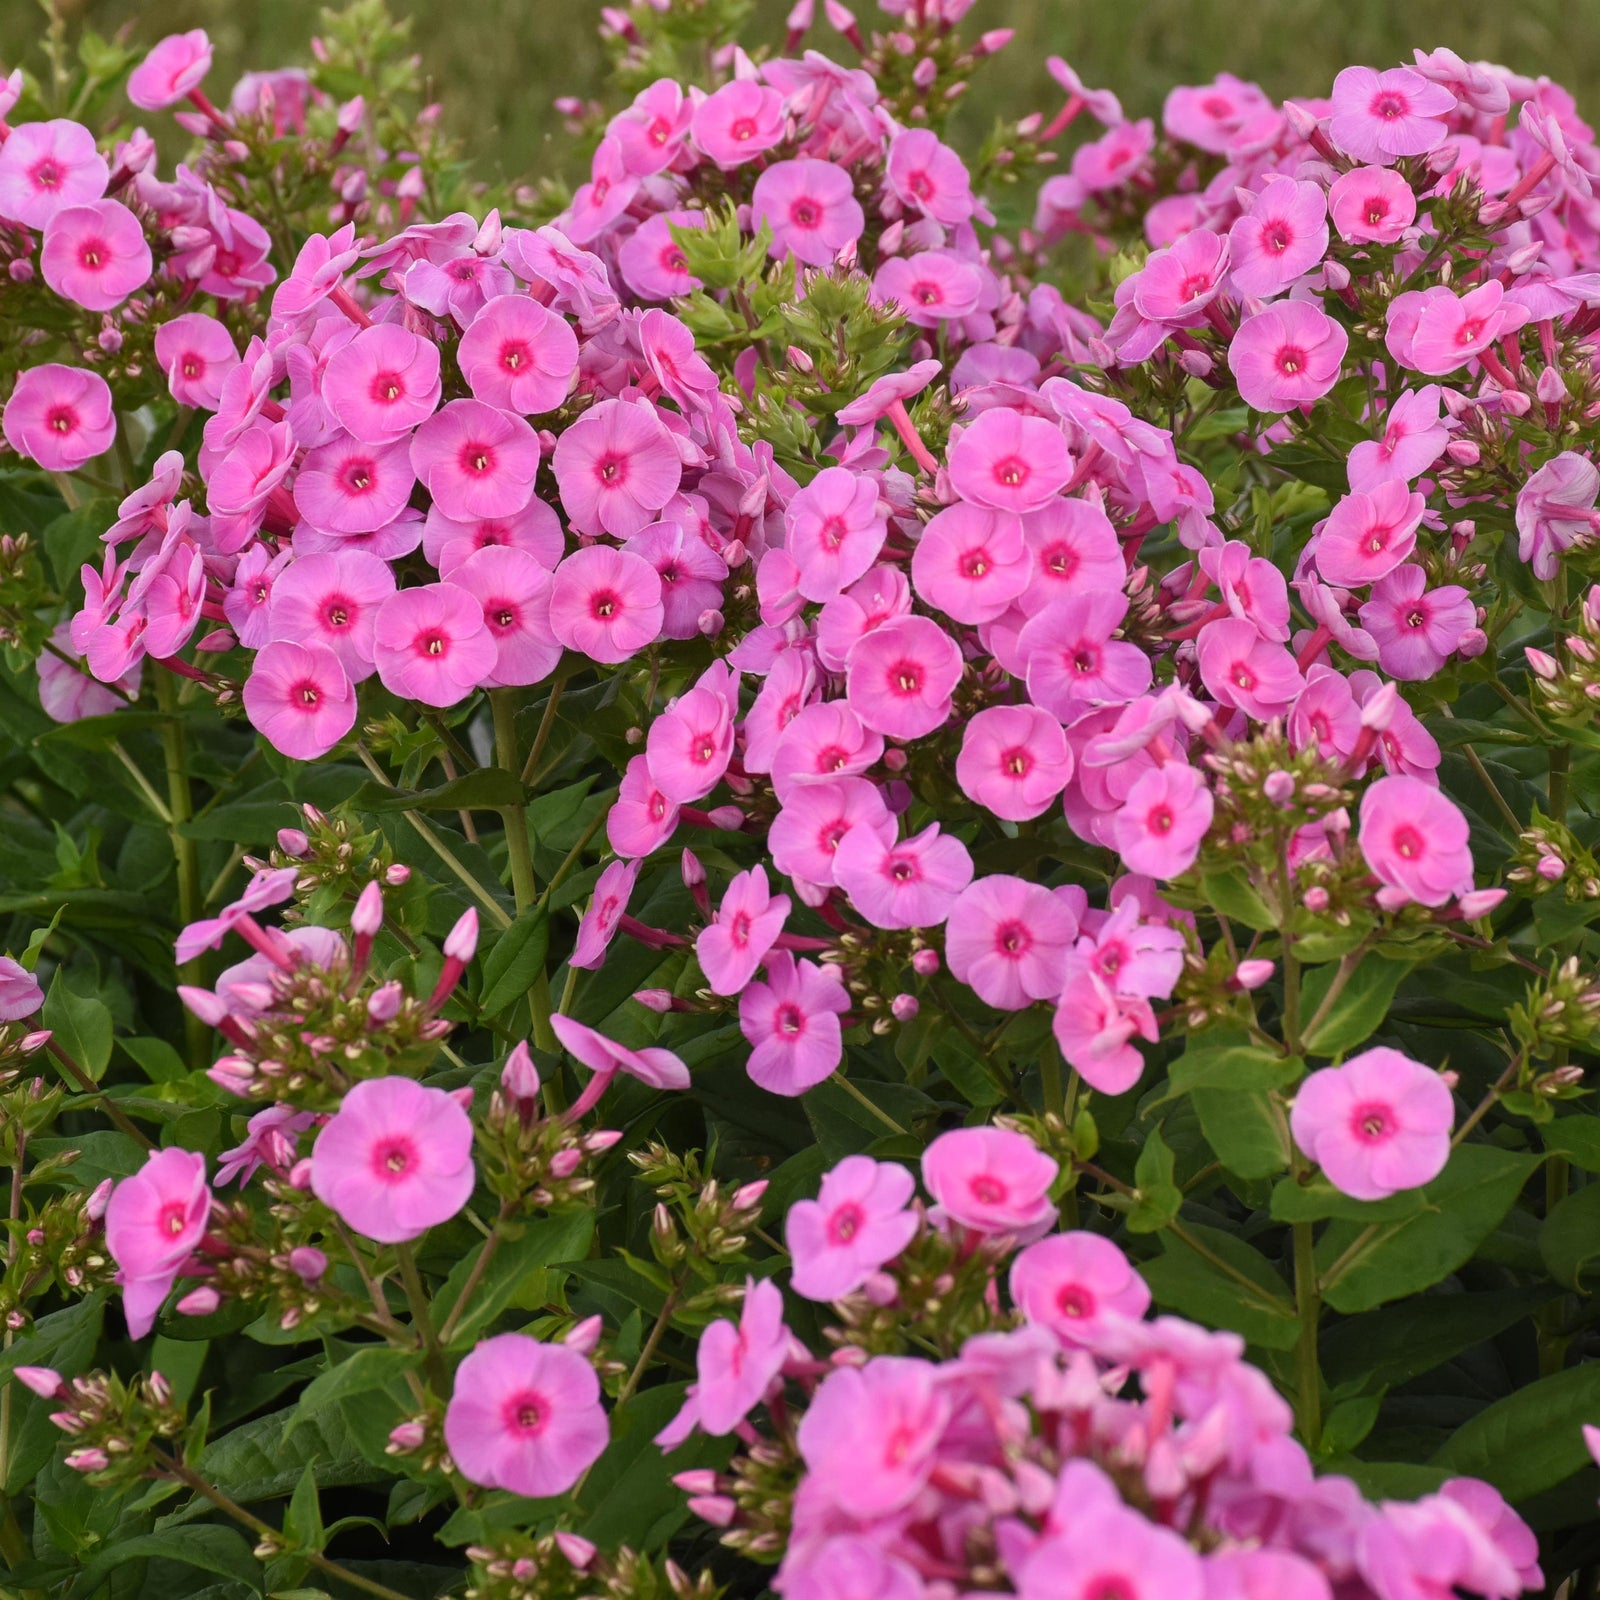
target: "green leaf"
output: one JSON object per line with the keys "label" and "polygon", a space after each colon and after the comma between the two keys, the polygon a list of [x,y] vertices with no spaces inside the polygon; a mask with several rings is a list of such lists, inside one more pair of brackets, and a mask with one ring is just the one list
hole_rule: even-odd
{"label": "green leaf", "polygon": [[1452,1472],[1486,1479],[1514,1504],[1550,1488],[1589,1465],[1590,1459],[1579,1423],[1600,1415],[1600,1365],[1588,1363],[1545,1377],[1492,1404],[1459,1428],[1433,1458],[1433,1463]]}
{"label": "green leaf", "polygon": [[[217,1489],[243,1504],[290,1495],[308,1463],[315,1462],[318,1482],[323,1488],[372,1483],[393,1475],[369,1463],[358,1449],[340,1409],[330,1405],[303,1423],[295,1423],[295,1407],[289,1407],[243,1424],[214,1440],[204,1451],[197,1468]],[[197,1498],[167,1521],[185,1522],[212,1510],[208,1502]]]}
{"label": "green leaf", "polygon": [[1360,1396],[1340,1401],[1330,1409],[1324,1423],[1321,1440],[1322,1451],[1338,1454],[1354,1450],[1370,1433],[1378,1418],[1382,1402],[1380,1396]]}
{"label": "green leaf", "polygon": [[522,998],[544,965],[549,945],[548,917],[544,908],[535,906],[524,911],[498,939],[485,957],[482,997],[478,1003],[485,1018],[492,1018]]}
{"label": "green leaf", "polygon": [[1326,1304],[1343,1313],[1360,1312],[1429,1288],[1460,1268],[1499,1224],[1542,1158],[1469,1143],[1456,1149],[1442,1175],[1422,1190],[1423,1208],[1412,1218],[1365,1227],[1350,1221],[1335,1221],[1317,1244],[1317,1260]]}
{"label": "green leaf", "polygon": [[[1326,1056],[1340,1055],[1365,1041],[1385,1021],[1400,983],[1410,970],[1412,964],[1389,960],[1370,954],[1362,958],[1326,1014],[1304,1040],[1308,1053]],[[1302,994],[1301,1015],[1309,1019],[1317,1017],[1340,969],[1339,963],[1316,967],[1307,973]]]}
{"label": "green leaf", "polygon": [[381,1388],[420,1364],[420,1355],[384,1345],[363,1346],[315,1378],[302,1392],[286,1430],[286,1435],[322,1414],[326,1408],[347,1397]]}
{"label": "green leaf", "polygon": [[1207,1088],[1193,1092],[1190,1097],[1208,1143],[1223,1166],[1242,1179],[1270,1178],[1285,1170],[1290,1159],[1286,1121],[1280,1105],[1268,1090],[1240,1091]]}
{"label": "green leaf", "polygon": [[[513,1303],[520,1290],[547,1266],[583,1260],[588,1251],[594,1228],[594,1212],[587,1208],[554,1213],[526,1224],[520,1236],[504,1240],[493,1254],[452,1334],[452,1348],[471,1344],[482,1329]],[[453,1310],[478,1258],[475,1250],[456,1264],[435,1299],[434,1323],[441,1327]]]}
{"label": "green leaf", "polygon": [[1196,1224],[1186,1224],[1184,1231],[1201,1247],[1199,1251],[1170,1231],[1163,1236],[1164,1254],[1138,1266],[1158,1302],[1208,1326],[1235,1330],[1253,1344],[1269,1349],[1290,1350],[1298,1340],[1300,1325],[1283,1280],[1264,1255],[1233,1234]]}
{"label": "green leaf", "polygon": [[1283,1178],[1274,1188],[1270,1200],[1270,1215],[1277,1221],[1292,1223],[1340,1218],[1365,1224],[1400,1220],[1421,1210],[1425,1203],[1420,1190],[1405,1191],[1378,1202],[1359,1201],[1341,1193],[1319,1174],[1301,1181],[1292,1176]]}
{"label": "green leaf", "polygon": [[113,1029],[110,1010],[96,997],[80,995],[68,985],[63,968],[57,968],[42,1009],[42,1021],[53,1033],[53,1041],[96,1082],[103,1076],[111,1056]]}
{"label": "green leaf", "polygon": [[104,551],[100,537],[117,519],[117,500],[111,497],[96,497],[56,518],[45,527],[40,539],[58,589],[69,590],[73,588],[82,565],[89,563],[97,566]]}
{"label": "green leaf", "polygon": [[1277,919],[1241,869],[1232,871],[1203,873],[1201,879],[1201,894],[1210,909],[1253,929],[1264,931],[1277,927]]}
{"label": "green leaf", "polygon": [[1584,1292],[1594,1289],[1600,1279],[1600,1206],[1600,1183],[1592,1183],[1563,1199],[1546,1217],[1539,1231],[1539,1249],[1544,1262],[1552,1277],[1568,1287]]}
{"label": "green leaf", "polygon": [[321,1551],[324,1543],[324,1533],[314,1464],[308,1462],[292,1495],[284,1517],[283,1531],[287,1539],[299,1550]]}
{"label": "green leaf", "polygon": [[173,1561],[241,1583],[260,1594],[262,1586],[262,1570],[247,1539],[234,1528],[208,1524],[181,1529],[172,1528],[129,1538],[120,1538],[85,1568],[78,1587],[83,1594],[92,1594],[111,1574],[128,1561],[157,1558]]}
{"label": "green leaf", "polygon": [[1503,1332],[1530,1314],[1541,1298],[1520,1289],[1421,1296],[1378,1311],[1340,1321],[1321,1334],[1321,1361],[1330,1386],[1357,1384],[1368,1390],[1392,1389],[1434,1369]]}
{"label": "green leaf", "polygon": [[179,1082],[188,1077],[189,1069],[175,1048],[168,1042],[159,1038],[135,1037],[118,1040],[121,1047],[138,1065],[153,1083]]}
{"label": "green leaf", "polygon": [[522,804],[526,798],[526,792],[517,776],[498,767],[485,767],[436,787],[419,791],[396,789],[374,782],[365,782],[352,798],[352,805],[362,810],[376,812],[411,810],[427,811],[494,810]]}
{"label": "green leaf", "polygon": [[1239,1044],[1207,1045],[1191,1046],[1169,1066],[1169,1080],[1174,1091],[1187,1093],[1197,1089],[1216,1089],[1233,1091],[1260,1090],[1289,1087],[1304,1074],[1304,1062],[1263,1047]]}
{"label": "green leaf", "polygon": [[1559,1118],[1542,1126],[1539,1131],[1546,1149],[1553,1154],[1563,1155],[1575,1165],[1590,1173],[1600,1173],[1600,1115],[1573,1115]]}
{"label": "green leaf", "polygon": [[1152,1129],[1140,1152],[1135,1170],[1136,1202],[1127,1215],[1127,1226],[1134,1233],[1154,1233],[1165,1227],[1177,1216],[1182,1204],[1182,1194],[1173,1181],[1175,1159],[1158,1129]]}

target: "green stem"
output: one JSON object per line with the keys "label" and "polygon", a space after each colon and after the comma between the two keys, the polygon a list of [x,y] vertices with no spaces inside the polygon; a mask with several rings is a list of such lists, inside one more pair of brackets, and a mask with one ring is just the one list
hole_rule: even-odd
{"label": "green stem", "polygon": [[155,1148],[151,1140],[127,1116],[118,1105],[105,1094],[81,1065],[51,1038],[46,1047],[59,1064],[64,1074],[72,1080],[83,1093],[96,1099],[107,1116],[119,1129],[133,1138],[147,1151]]}
{"label": "green stem", "polygon": [[551,689],[532,747],[521,771],[521,778],[524,786],[531,786],[554,726],[557,711],[563,694],[564,684],[563,680],[557,682]]}
{"label": "green stem", "polygon": [[846,1078],[841,1071],[835,1070],[831,1079],[896,1134],[905,1135],[908,1131],[887,1113],[880,1108],[858,1088]]}
{"label": "green stem", "polygon": [[399,1243],[395,1247],[402,1282],[415,1329],[424,1353],[424,1364],[437,1395],[443,1397],[449,1390],[449,1376],[438,1336],[434,1330],[429,1312],[427,1297],[410,1243]]}
{"label": "green stem", "polygon": [[1567,818],[1571,747],[1566,744],[1554,744],[1548,751],[1548,803],[1552,819],[1564,825]]}
{"label": "green stem", "polygon": [[118,740],[113,740],[110,747],[113,753],[126,768],[139,792],[164,827],[172,828],[173,818],[168,807],[143,772]]}
{"label": "green stem", "polygon": [[680,1286],[675,1285],[668,1295],[640,1352],[638,1359],[619,1393],[617,1404],[622,1406],[633,1394],[666,1330],[681,1294]]}
{"label": "green stem", "polygon": [[1296,1353],[1298,1408],[1301,1435],[1308,1449],[1316,1451],[1321,1437],[1321,1378],[1318,1340],[1321,1303],[1315,1260],[1313,1226],[1310,1222],[1300,1222],[1293,1225],[1293,1251],[1296,1303],[1300,1324]]}
{"label": "green stem", "polygon": [[445,1321],[438,1331],[438,1339],[441,1346],[447,1346],[469,1302],[471,1295],[481,1281],[503,1238],[502,1225],[506,1219],[508,1208],[503,1207],[492,1230],[485,1239],[467,1279]]}
{"label": "green stem", "polygon": [[[178,716],[176,675],[158,667],[156,673],[157,702],[163,714],[161,736],[167,777],[169,832],[176,868],[180,923],[185,926],[199,920],[203,911],[197,842],[181,830],[193,819],[192,791],[187,770],[184,727]],[[210,1028],[199,1015],[185,1007],[185,1031],[190,1070],[204,1070],[209,1052]],[[197,987],[204,985],[203,957],[198,956],[179,967],[179,981]]]}

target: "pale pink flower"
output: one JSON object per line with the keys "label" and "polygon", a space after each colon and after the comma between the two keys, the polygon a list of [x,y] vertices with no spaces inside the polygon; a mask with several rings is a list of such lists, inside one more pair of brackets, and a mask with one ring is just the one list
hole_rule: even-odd
{"label": "pale pink flower", "polygon": [[1368,67],[1354,66],[1342,69],[1334,79],[1329,137],[1339,149],[1356,160],[1385,167],[1402,157],[1424,155],[1440,147],[1448,133],[1443,119],[1455,109],[1456,98],[1449,90],[1408,68],[1396,67],[1380,73]]}
{"label": "pale pink flower", "polygon": [[957,781],[966,797],[1003,819],[1020,822],[1040,815],[1050,807],[1072,776],[1073,757],[1058,719],[1034,706],[989,706],[970,717],[963,731],[962,745],[955,767]]}
{"label": "pale pink flower", "polygon": [[656,1089],[683,1089],[689,1086],[690,1076],[687,1068],[678,1056],[665,1048],[651,1046],[633,1050],[618,1043],[590,1027],[558,1012],[551,1020],[551,1025],[563,1047],[577,1060],[607,1082],[619,1072],[625,1073]]}
{"label": "pale pink flower", "polygon": [[338,656],[326,646],[279,640],[267,644],[256,653],[243,692],[243,703],[250,722],[279,752],[296,760],[315,760],[336,746],[354,724],[358,700]]}
{"label": "pale pink flower", "polygon": [[851,707],[867,727],[890,738],[911,739],[931,732],[946,723],[951,713],[951,695],[964,672],[960,646],[930,618],[906,615],[865,634],[850,650],[846,693]]}
{"label": "pale pink flower", "polygon": [[748,982],[739,997],[740,1030],[752,1048],[745,1066],[752,1080],[767,1091],[788,1097],[798,1096],[825,1080],[838,1068],[842,1054],[841,1014],[849,1010],[850,998],[836,968],[794,958],[788,951],[774,950],[767,957],[765,979]]}
{"label": "pale pink flower", "polygon": [[758,228],[764,221],[772,232],[771,253],[776,260],[792,254],[803,266],[827,267],[844,247],[859,238],[865,226],[865,215],[854,195],[850,170],[823,160],[807,158],[776,162],[758,176],[751,195],[752,225]]}
{"label": "pale pink flower", "polygon": [[393,1076],[360,1081],[347,1092],[337,1113],[319,1130],[311,1155],[311,1191],[357,1233],[382,1243],[406,1242],[457,1215],[470,1199],[475,1180],[472,1121],[453,1095],[406,1078]]}
{"label": "pale pink flower", "polygon": [[1441,422],[1442,395],[1439,386],[1431,384],[1415,390],[1408,390],[1395,397],[1384,419],[1381,438],[1361,441],[1351,448],[1347,470],[1351,489],[1371,493],[1384,483],[1399,481],[1409,483],[1431,467],[1445,449],[1450,435]]}
{"label": "pale pink flower", "polygon": [[451,401],[418,428],[410,443],[411,466],[446,516],[458,521],[512,516],[528,504],[540,458],[539,440],[524,418],[469,398]]}
{"label": "pale pink flower", "polygon": [[896,1163],[878,1162],[863,1155],[848,1155],[824,1175],[817,1198],[797,1201],[788,1210],[784,1235],[792,1260],[791,1284],[795,1292],[813,1301],[830,1302],[853,1293],[873,1274],[902,1252],[917,1232],[918,1218],[910,1208],[915,1183],[908,1169]]}
{"label": "pale pink flower", "polygon": [[1033,574],[1033,555],[1019,517],[960,502],[937,513],[925,527],[912,557],[912,578],[920,597],[958,622],[981,623],[999,617],[1028,586]]}
{"label": "pale pink flower", "polygon": [[457,354],[461,369],[475,397],[487,404],[526,415],[552,411],[567,398],[578,363],[578,341],[567,321],[532,298],[521,294],[496,297],[487,302],[463,335]]}
{"label": "pale pink flower", "polygon": [[1109,1595],[1121,1600],[1200,1600],[1207,1592],[1201,1558],[1183,1537],[1112,1498],[1109,1504],[1093,1503],[1069,1519],[1063,1532],[1039,1540],[1021,1561],[1017,1587],[1021,1600],[1102,1600]]}
{"label": "pale pink flower", "polygon": [[755,156],[781,142],[785,134],[784,98],[776,91],[749,79],[735,79],[705,97],[693,111],[690,134],[698,148],[724,171],[752,161]]}
{"label": "pale pink flower", "polygon": [[773,1282],[747,1279],[741,1315],[737,1325],[726,1319],[713,1320],[706,1328],[698,1344],[696,1400],[698,1426],[713,1436],[726,1435],[741,1423],[779,1377],[795,1341],[784,1323],[782,1295]]}
{"label": "pale pink flower", "polygon": [[1359,610],[1360,623],[1378,644],[1379,662],[1384,671],[1400,681],[1420,681],[1434,676],[1458,647],[1465,632],[1477,624],[1476,610],[1468,590],[1458,585],[1445,585],[1429,590],[1424,569],[1409,563],[1395,570],[1373,587],[1371,597]]}
{"label": "pale pink flower", "polygon": [[704,228],[707,223],[705,211],[673,210],[651,216],[623,241],[617,252],[618,266],[625,284],[640,300],[664,301],[688,294],[703,285],[688,270],[687,257],[671,229]]}
{"label": "pale pink flower", "polygon": [[1434,787],[1413,776],[1403,775],[1381,777],[1364,792],[1360,805],[1358,842],[1365,861],[1396,904],[1416,903],[1434,908],[1473,888],[1473,867],[1467,820],[1455,803]]}
{"label": "pale pink flower", "polygon": [[549,623],[550,597],[554,582],[550,573],[527,549],[488,543],[451,568],[448,582],[474,596],[482,607],[485,625],[496,647],[495,664],[479,682],[486,688],[524,686],[541,682],[555,670],[563,650]]}
{"label": "pale pink flower", "polygon": [[405,437],[372,445],[343,435],[307,453],[294,482],[294,500],[303,517],[319,530],[340,535],[370,533],[383,528],[395,520],[408,503],[416,479]]}
{"label": "pale pink flower", "polygon": [[1244,127],[1272,109],[1272,103],[1257,85],[1225,72],[1206,85],[1176,87],[1169,92],[1163,106],[1163,129],[1172,137],[1213,154],[1226,155]]}
{"label": "pale pink flower", "polygon": [[563,507],[579,531],[628,538],[647,527],[680,487],[682,463],[672,437],[650,404],[604,399],[561,432],[552,460]]}
{"label": "pale pink flower", "polygon": [[672,78],[661,78],[636,95],[632,105],[612,118],[606,132],[618,141],[626,169],[641,177],[648,177],[669,167],[685,145],[695,108],[694,103]]}
{"label": "pale pink flower", "polygon": [[41,230],[60,209],[96,201],[104,194],[110,173],[89,129],[67,118],[20,124],[12,128],[0,150],[0,218]]}
{"label": "pale pink flower", "polygon": [[1074,1231],[1045,1237],[1021,1250],[1011,1265],[1009,1280],[1011,1299],[1029,1322],[1051,1329],[1066,1345],[1094,1345],[1110,1323],[1119,1318],[1140,1320],[1152,1302],[1150,1290],[1123,1253],[1112,1241],[1087,1231]]}
{"label": "pale pink flower", "polygon": [[498,656],[497,641],[486,625],[482,606],[473,594],[451,583],[443,582],[399,591],[385,600],[378,613],[373,638],[374,659],[380,680],[394,694],[438,707],[454,705],[495,672]]}
{"label": "pale pink flower", "polygon": [[1454,1108],[1452,1093],[1439,1073],[1392,1048],[1375,1046],[1337,1066],[1315,1071],[1298,1087],[1291,1115],[1291,1129],[1297,1146],[1320,1166],[1335,1188],[1359,1200],[1376,1200],[1429,1183],[1442,1171],[1449,1157]]}
{"label": "pale pink flower", "polygon": [[361,330],[328,359],[321,386],[322,401],[337,420],[357,441],[383,443],[398,439],[435,413],[441,394],[439,346],[395,323],[381,323]]}
{"label": "pale pink flower", "polygon": [[139,220],[126,206],[114,200],[98,200],[56,209],[45,226],[39,267],[47,285],[59,295],[91,311],[107,311],[117,306],[150,279],[154,259]]}
{"label": "pale pink flower", "polygon": [[954,976],[971,988],[987,1004],[1003,1011],[1022,1010],[1035,1001],[1057,998],[1066,975],[1067,956],[1078,930],[1077,920],[1066,902],[1043,885],[1008,875],[993,875],[976,879],[958,896],[949,914],[945,938],[945,957]]}
{"label": "pale pink flower", "polygon": [[882,735],[868,728],[846,702],[822,700],[795,711],[779,735],[769,764],[773,782],[778,795],[786,804],[797,787],[854,776],[866,771],[881,759],[885,747]]}
{"label": "pale pink flower", "polygon": [[635,859],[649,855],[673,834],[679,818],[679,807],[657,789],[649,776],[647,758],[641,753],[630,760],[624,772],[617,798],[606,815],[607,840],[620,857]]}
{"label": "pale pink flower", "polygon": [[902,205],[947,227],[955,227],[971,219],[975,208],[968,171],[960,156],[927,128],[906,128],[897,133],[890,143],[885,168],[886,185]]}
{"label": "pale pink flower", "polygon": [[220,402],[223,378],[240,363],[237,348],[225,325],[213,317],[200,313],[186,313],[161,324],[156,331],[154,345],[157,362],[167,377],[170,393],[179,404],[214,411]]}
{"label": "pale pink flower", "polygon": [[1229,239],[1233,286],[1240,294],[1257,298],[1272,298],[1318,264],[1328,249],[1327,198],[1319,184],[1285,178],[1268,182],[1255,196],[1253,206],[1230,228]]}
{"label": "pale pink flower", "polygon": [[1202,683],[1219,703],[1242,711],[1263,722],[1284,714],[1305,684],[1294,658],[1285,647],[1263,638],[1252,622],[1230,617],[1207,623],[1195,640]]}
{"label": "pale pink flower", "polygon": [[306,556],[297,560],[275,580],[271,591],[269,637],[308,645],[319,644],[335,653],[352,684],[362,682],[374,672],[374,631],[380,607],[395,591],[395,579],[388,564],[367,552],[347,551],[334,554]]}
{"label": "pale pink flower", "polygon": [[727,562],[696,532],[673,521],[661,521],[646,528],[621,546],[627,552],[644,558],[655,570],[660,580],[663,615],[661,637],[684,640],[698,636],[700,618],[709,610],[720,609],[728,576]]}
{"label": "pale pink flower", "polygon": [[934,1138],[921,1158],[922,1179],[937,1205],[935,1216],[985,1235],[1008,1235],[1021,1240],[1039,1237],[1056,1220],[1056,1205],[1050,1193],[1059,1171],[1058,1163],[1038,1148],[1028,1136],[1011,1129],[985,1126],[953,1129]]}
{"label": "pale pink flower", "polygon": [[1096,704],[1128,702],[1146,691],[1153,680],[1150,658],[1139,646],[1112,637],[1126,615],[1130,601],[1120,592],[1084,589],[1067,599],[1053,601],[1030,618],[1018,636],[1016,651],[1025,663],[1028,692],[1034,703],[1059,718],[1069,720]]}
{"label": "pale pink flower", "polygon": [[1180,761],[1170,761],[1144,772],[1131,787],[1112,824],[1116,847],[1127,869],[1158,879],[1176,878],[1192,866],[1213,818],[1214,799],[1202,773]]}
{"label": "pale pink flower", "polygon": [[1452,373],[1490,349],[1497,339],[1520,328],[1529,318],[1528,307],[1505,298],[1504,286],[1496,278],[1458,295],[1445,284],[1402,294],[1388,305],[1385,342],[1391,355],[1405,367],[1434,376]]}
{"label": "pale pink flower", "polygon": [[1600,471],[1586,456],[1565,450],[1535,471],[1517,492],[1515,519],[1519,535],[1518,556],[1531,567],[1535,577],[1546,581],[1556,576],[1561,554],[1579,542],[1591,539],[1600,517],[1595,512],[1595,500],[1600,493]]}
{"label": "pale pink flower", "polygon": [[596,239],[623,214],[639,190],[640,180],[628,167],[620,144],[614,137],[601,139],[592,159],[590,180],[576,191],[564,221],[558,219],[567,236],[574,244],[585,245]]}
{"label": "pale pink flower", "polygon": [[117,434],[111,391],[103,378],[87,370],[46,362],[20,372],[0,422],[10,447],[49,471],[72,472],[110,448]]}
{"label": "pale pink flower", "polygon": [[1288,299],[1244,319],[1228,347],[1228,363],[1246,403],[1260,412],[1282,413],[1310,403],[1327,393],[1338,379],[1349,339],[1344,328],[1311,302]]}
{"label": "pale pink flower", "polygon": [[554,574],[550,599],[550,627],[561,644],[600,663],[613,664],[626,660],[659,637],[663,618],[660,580],[654,568],[640,556],[599,544],[577,551],[561,562]]}
{"label": "pale pink flower", "polygon": [[854,829],[867,829],[887,848],[897,837],[896,823],[876,785],[859,777],[796,787],[787,797],[768,834],[768,845],[775,868],[794,878],[825,886],[834,885],[836,852],[845,837]]}
{"label": "pale pink flower", "polygon": [[611,1432],[593,1365],[575,1350],[512,1331],[481,1341],[458,1366],[444,1422],[444,1438],[456,1467],[471,1482],[534,1499],[546,1499],[570,1490],[605,1451]]}
{"label": "pale pink flower", "polygon": [[1073,460],[1062,430],[1049,420],[998,407],[984,412],[962,431],[948,453],[951,484],[962,498],[995,510],[1020,513],[1036,511],[1056,496],[1072,478]]}
{"label": "pale pink flower", "polygon": [[142,110],[153,111],[167,108],[183,100],[200,85],[212,65],[212,46],[204,29],[195,29],[185,33],[169,35],[156,44],[127,80],[126,92],[132,104]]}
{"label": "pale pink flower", "polygon": [[1323,525],[1315,548],[1318,571],[1327,582],[1346,587],[1364,586],[1381,579],[1412,555],[1426,505],[1425,496],[1411,491],[1404,479],[1380,484],[1369,493],[1354,492],[1339,499]]}
{"label": "pale pink flower", "polygon": [[1149,1001],[1137,995],[1116,992],[1091,965],[1072,971],[1062,989],[1053,1021],[1053,1033],[1065,1059],[1096,1091],[1113,1096],[1125,1093],[1139,1081],[1144,1065],[1142,1054],[1131,1041],[1136,1036],[1153,1043],[1159,1035]]}
{"label": "pale pink flower", "polygon": [[873,279],[873,296],[880,303],[897,305],[911,325],[932,330],[947,320],[967,318],[978,310],[985,288],[984,272],[979,264],[949,250],[929,249],[907,256],[893,256],[882,263]]}
{"label": "pale pink flower", "polygon": [[436,506],[429,511],[421,536],[424,555],[438,570],[441,577],[451,577],[454,569],[481,549],[494,546],[509,547],[525,551],[552,573],[566,550],[558,513],[542,500],[533,497],[522,509],[504,517],[488,517],[457,521],[445,516]]}
{"label": "pale pink flower", "polygon": [[723,995],[737,994],[745,988],[783,930],[791,905],[788,895],[770,893],[765,867],[758,865],[734,876],[726,889],[714,919],[702,929],[696,940],[696,954],[712,992]]}
{"label": "pale pink flower", "polygon": [[176,1147],[151,1152],[139,1172],[115,1185],[105,1212],[106,1245],[117,1266],[116,1281],[122,1286],[129,1336],[138,1340],[152,1329],[163,1301],[204,1234],[212,1205],[204,1156]]}
{"label": "pale pink flower", "polygon": [[1328,195],[1328,211],[1335,227],[1346,243],[1395,244],[1416,219],[1416,197],[1410,185],[1400,173],[1383,166],[1363,166],[1342,174],[1333,182]]}
{"label": "pale pink flower", "polygon": [[0,1022],[13,1022],[31,1017],[39,1011],[44,1001],[43,991],[33,973],[9,956],[0,956]]}
{"label": "pale pink flower", "polygon": [[877,481],[843,467],[827,467],[791,499],[784,513],[785,547],[799,568],[798,590],[807,600],[825,601],[859,579],[871,567],[883,545],[887,533],[886,508],[881,504]]}
{"label": "pale pink flower", "polygon": [[940,825],[934,822],[919,833],[899,843],[886,843],[875,831],[864,827],[853,827],[840,842],[834,854],[834,877],[862,917],[875,927],[886,929],[933,927],[944,922],[961,891],[973,878],[973,865],[966,847],[957,838],[941,834]]}
{"label": "pale pink flower", "polygon": [[1115,529],[1102,509],[1084,499],[1055,499],[1023,518],[1024,533],[1034,557],[1030,584],[1019,598],[1019,605],[1030,616],[1051,602],[1088,590],[1121,591],[1127,579],[1127,568]]}

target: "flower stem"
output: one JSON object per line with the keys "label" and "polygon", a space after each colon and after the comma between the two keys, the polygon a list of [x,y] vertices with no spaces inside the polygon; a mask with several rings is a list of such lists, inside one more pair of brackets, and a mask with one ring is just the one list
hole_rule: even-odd
{"label": "flower stem", "polygon": [[[200,919],[202,910],[197,843],[182,830],[193,818],[193,796],[187,770],[184,728],[178,716],[177,682],[171,673],[156,669],[157,702],[163,714],[161,734],[167,778],[169,835],[174,856],[177,879],[180,923],[186,926]],[[190,1070],[203,1070],[209,1051],[209,1028],[201,1017],[186,1007],[183,1012]],[[198,987],[204,983],[203,958],[198,956],[178,969],[180,982]]]}
{"label": "flower stem", "polygon": [[1313,1225],[1308,1221],[1293,1224],[1293,1251],[1296,1305],[1300,1328],[1296,1351],[1298,1418],[1303,1442],[1314,1452],[1321,1436],[1321,1379],[1318,1338],[1321,1304],[1315,1261]]}
{"label": "flower stem", "polygon": [[439,1339],[433,1327],[429,1312],[427,1296],[409,1243],[398,1243],[395,1248],[402,1282],[415,1329],[423,1350],[425,1367],[438,1395],[444,1399],[449,1389],[449,1377]]}

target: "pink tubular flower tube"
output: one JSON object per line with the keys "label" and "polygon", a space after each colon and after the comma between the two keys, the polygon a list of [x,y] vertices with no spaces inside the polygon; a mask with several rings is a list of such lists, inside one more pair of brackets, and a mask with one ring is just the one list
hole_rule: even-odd
{"label": "pink tubular flower tube", "polygon": [[319,1131],[311,1155],[311,1191],[357,1233],[386,1244],[408,1241],[456,1215],[466,1205],[474,1185],[471,1121],[454,1096],[398,1076],[364,1080],[348,1090],[338,1112]]}

